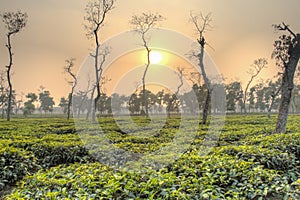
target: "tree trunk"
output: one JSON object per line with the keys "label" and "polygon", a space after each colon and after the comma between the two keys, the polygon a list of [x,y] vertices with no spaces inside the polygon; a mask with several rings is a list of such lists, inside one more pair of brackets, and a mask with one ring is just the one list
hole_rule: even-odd
{"label": "tree trunk", "polygon": [[71,119],[70,118],[70,112],[71,108],[72,98],[73,93],[72,91],[69,95],[67,109],[67,120]]}
{"label": "tree trunk", "polygon": [[148,118],[149,117],[148,104],[146,92],[145,77],[146,79],[147,72],[150,65],[150,51],[151,51],[146,44],[146,40],[144,38],[143,36],[144,46],[146,48],[147,52],[147,64],[145,69],[144,72],[142,79],[143,94],[143,98],[145,110],[146,118]]}
{"label": "tree trunk", "polygon": [[273,94],[271,96],[271,100],[270,105],[268,109],[268,117],[270,120],[271,115],[271,111],[276,98],[281,90],[281,87],[283,86],[280,86],[277,91]]}
{"label": "tree trunk", "polygon": [[5,113],[5,109],[3,107],[2,109],[2,119],[4,119]]}
{"label": "tree trunk", "polygon": [[201,70],[204,81],[207,88],[207,95],[203,110],[202,124],[206,124],[207,122],[208,115],[209,111],[209,109],[211,102],[211,86],[209,78],[207,76],[204,66],[204,61],[203,63],[204,55],[204,44],[203,44],[200,42],[199,42],[201,46],[200,47],[199,61],[199,65]]}
{"label": "tree trunk", "polygon": [[284,133],[286,130],[286,125],[288,117],[289,107],[294,86],[294,76],[297,65],[299,60],[300,54],[300,38],[298,38],[298,42],[296,46],[290,56],[289,62],[286,64],[284,74],[283,74],[281,90],[282,94],[278,117],[275,132],[278,133]]}
{"label": "tree trunk", "polygon": [[8,101],[7,112],[7,121],[10,121],[11,109],[12,93],[12,86],[10,74],[11,68],[13,63],[12,62],[13,58],[13,54],[11,48],[12,48],[11,45],[11,38],[10,40],[11,34],[8,34],[7,36],[8,42],[7,46],[9,54],[9,65],[7,67],[7,79],[9,87]]}
{"label": "tree trunk", "polygon": [[95,110],[95,107],[93,103],[95,102],[94,99],[95,86],[92,91],[90,103],[90,107],[89,105],[86,116],[86,119],[87,121],[91,112],[94,113],[95,113],[94,108]]}
{"label": "tree trunk", "polygon": [[210,105],[211,99],[211,91],[209,90],[207,90],[207,94],[205,104],[203,109],[203,113],[202,124],[206,124],[209,112]]}

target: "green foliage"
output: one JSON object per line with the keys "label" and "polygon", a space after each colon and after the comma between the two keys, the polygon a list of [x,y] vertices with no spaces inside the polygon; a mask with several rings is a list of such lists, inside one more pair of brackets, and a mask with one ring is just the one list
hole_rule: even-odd
{"label": "green foliage", "polygon": [[40,168],[37,164],[36,160],[32,154],[21,149],[16,148],[5,145],[5,143],[7,143],[10,141],[6,141],[2,140],[0,144],[0,190],[2,190],[6,185],[10,185],[23,178],[24,176],[34,172],[38,170]]}
{"label": "green foliage", "polygon": [[[199,125],[197,134],[189,149],[175,162],[157,171],[150,169],[141,173],[112,169],[95,161],[86,150],[77,132],[95,131],[94,126],[88,126],[80,130],[76,130],[73,123],[63,119],[19,119],[9,123],[1,121],[0,130],[0,158],[2,187],[18,182],[13,192],[4,198],[9,199],[299,199],[300,189],[299,147],[300,145],[299,116],[290,116],[286,134],[273,134],[272,131],[275,123],[275,119],[260,115],[233,115],[227,116],[225,126],[215,148],[207,156],[200,156],[198,152],[209,125]],[[137,116],[132,119],[141,129],[131,134],[126,134],[125,130],[134,131],[132,124],[125,124],[122,130],[118,127],[113,118],[108,117],[99,119],[101,127],[109,141],[121,149],[135,153],[142,153],[153,152],[171,143],[180,126],[180,117],[170,117],[161,128],[162,124],[157,124],[157,130],[147,129],[145,125],[149,123],[142,118]],[[7,177],[10,173],[8,166],[13,166],[14,171],[12,177]],[[164,161],[164,156],[157,156],[156,162]],[[5,154],[10,164],[2,161]],[[102,139],[97,134],[91,140]],[[39,167],[44,169],[34,174]],[[3,174],[6,168],[5,179]],[[185,131],[190,131],[188,126]]]}
{"label": "green foliage", "polygon": [[26,175],[34,172],[41,168],[47,168],[61,164],[68,164],[78,162],[87,162],[90,158],[87,151],[84,147],[78,135],[72,133],[74,130],[74,125],[59,119],[56,121],[54,118],[50,123],[45,120],[25,120],[21,119],[13,121],[13,123],[1,122],[0,131],[1,129],[0,140],[0,190],[5,187],[13,184],[21,179]]}
{"label": "green foliage", "polygon": [[44,111],[45,113],[49,111],[50,112],[54,111],[53,110],[53,106],[55,105],[54,99],[53,101],[53,97],[50,96],[50,92],[48,91],[43,91],[39,93],[39,99],[41,106],[40,104],[40,109]]}
{"label": "green foliage", "polygon": [[294,194],[286,179],[274,171],[266,169],[253,163],[234,159],[232,156],[211,156],[201,157],[195,154],[191,154],[185,156],[169,167],[158,171],[150,171],[143,173],[131,173],[127,171],[114,171],[105,166],[98,163],[90,164],[76,164],[68,166],[60,166],[52,168],[47,171],[41,171],[35,175],[26,177],[26,179],[20,183],[18,187],[7,199],[31,199],[35,198],[58,199],[262,199],[278,197],[293,197]]}
{"label": "green foliage", "polygon": [[26,96],[26,98],[29,100],[25,102],[24,105],[23,113],[25,116],[30,115],[34,112],[35,108],[35,105],[33,103],[38,100],[36,99],[38,98],[36,94],[34,93],[28,93]]}

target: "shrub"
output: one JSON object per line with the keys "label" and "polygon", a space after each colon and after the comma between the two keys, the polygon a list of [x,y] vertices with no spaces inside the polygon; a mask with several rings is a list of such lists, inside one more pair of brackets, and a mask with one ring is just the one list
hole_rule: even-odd
{"label": "shrub", "polygon": [[114,171],[103,165],[98,163],[88,164],[74,164],[67,167],[63,165],[52,168],[46,171],[41,171],[32,176],[26,177],[18,186],[13,193],[7,196],[7,199],[271,199],[275,197],[280,199],[287,198],[298,198],[296,192],[289,185],[286,179],[273,170],[269,170],[250,162],[237,160],[230,156],[211,156],[201,157],[191,154],[180,159],[172,165],[159,171],[150,170],[142,173],[136,173],[125,171]]}
{"label": "shrub", "polygon": [[2,190],[5,186],[14,184],[15,183],[19,180],[20,180],[26,175],[36,172],[39,168],[33,154],[24,150],[12,147],[7,147],[9,146],[4,147],[4,145],[1,145],[0,152],[0,190]]}

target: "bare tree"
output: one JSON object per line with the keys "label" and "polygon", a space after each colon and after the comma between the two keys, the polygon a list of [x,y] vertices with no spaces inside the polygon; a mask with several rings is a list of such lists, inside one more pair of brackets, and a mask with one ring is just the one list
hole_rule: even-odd
{"label": "bare tree", "polygon": [[20,98],[17,100],[16,101],[15,114],[18,115],[18,113],[21,108],[23,102],[23,98],[24,94],[22,91],[20,95],[19,94]]}
{"label": "bare tree", "polygon": [[7,92],[8,88],[6,84],[5,76],[5,71],[0,71],[0,102],[1,114],[2,112],[1,118],[4,118],[5,114],[5,110],[7,102]]}
{"label": "bare tree", "polygon": [[191,11],[190,15],[190,19],[193,25],[195,26],[196,32],[198,36],[197,41],[199,45],[200,51],[199,53],[192,55],[197,58],[199,62],[199,65],[204,81],[207,90],[207,94],[203,110],[202,124],[206,124],[207,120],[212,97],[211,98],[212,92],[211,81],[206,72],[204,64],[204,52],[205,46],[207,43],[204,36],[204,33],[212,28],[211,23],[212,22],[211,13],[210,13],[205,16],[204,17],[201,13],[197,15],[194,15]]}
{"label": "bare tree", "polygon": [[142,80],[142,85],[143,99],[146,117],[148,118],[149,117],[146,93],[146,89],[145,80],[147,73],[149,67],[151,63],[150,59],[150,55],[151,49],[149,46],[148,42],[149,38],[147,38],[149,31],[157,26],[159,22],[164,20],[163,16],[159,14],[149,13],[143,13],[140,15],[134,15],[130,21],[130,23],[133,27],[136,32],[140,35],[142,39],[143,45],[147,53],[147,61],[143,75]]}
{"label": "bare tree", "polygon": [[[104,22],[106,18],[108,13],[114,8],[114,5],[116,0],[92,0],[87,3],[86,8],[86,14],[85,18],[84,18],[86,22],[85,27],[87,31],[87,37],[91,39],[94,39],[96,47],[95,54],[91,54],[91,55],[94,59],[95,77],[95,83],[97,94],[94,100],[93,110],[92,115],[92,120],[96,122],[96,108],[97,102],[99,99],[101,95],[101,91],[99,83],[100,83],[102,72],[102,68],[105,61],[105,57],[109,53],[105,48],[102,53],[100,53],[100,49],[101,45],[99,39],[99,33],[100,29],[104,26]],[[101,54],[102,58],[102,59],[99,63],[99,55]]]}
{"label": "bare tree", "polygon": [[248,91],[249,87],[253,81],[259,74],[263,69],[267,67],[268,62],[267,59],[263,58],[258,58],[260,59],[255,60],[252,66],[253,67],[249,69],[248,74],[252,75],[251,76],[249,81],[248,82],[244,91],[243,98],[243,105],[244,113],[248,112],[246,110],[246,103],[248,95]]}
{"label": "bare tree", "polygon": [[289,107],[291,100],[292,93],[294,86],[294,77],[297,66],[299,61],[300,55],[300,33],[294,33],[284,22],[278,25],[274,25],[275,31],[283,31],[287,33],[280,36],[279,40],[275,41],[274,46],[274,50],[271,56],[276,59],[278,66],[282,67],[283,71],[282,77],[281,92],[281,99],[275,132],[278,133],[284,133],[286,130],[287,118],[288,120]]}
{"label": "bare tree", "polygon": [[67,114],[67,118],[69,121],[70,117],[70,113],[72,101],[72,97],[74,92],[74,90],[77,84],[77,78],[73,71],[72,73],[72,67],[73,69],[74,65],[75,58],[71,58],[65,61],[66,62],[66,66],[64,66],[64,72],[69,74],[71,76],[72,80],[68,82],[68,83],[72,85],[71,92],[70,92],[68,97]]}
{"label": "bare tree", "polygon": [[11,79],[11,71],[13,64],[13,55],[11,41],[11,37],[18,33],[23,29],[25,28],[27,21],[27,13],[24,13],[20,11],[16,12],[6,12],[1,15],[3,21],[7,30],[7,42],[6,46],[8,50],[9,56],[9,64],[6,66],[7,70],[6,69],[7,76],[7,80],[9,88],[8,100],[7,111],[7,121],[10,121],[11,113],[12,97],[13,89]]}
{"label": "bare tree", "polygon": [[180,83],[177,87],[176,92],[172,95],[170,95],[169,99],[167,101],[167,116],[170,117],[171,111],[170,113],[172,107],[176,107],[177,105],[178,95],[182,86],[183,86],[184,69],[185,68],[179,67],[177,69],[177,73],[176,73],[180,81]]}
{"label": "bare tree", "polygon": [[200,86],[202,82],[201,77],[202,77],[201,73],[197,72],[190,72],[188,79],[190,81],[191,81],[194,86],[195,84],[199,86]]}
{"label": "bare tree", "polygon": [[272,91],[271,98],[271,99],[268,109],[268,113],[267,115],[269,119],[271,118],[271,114],[272,108],[275,102],[275,101],[279,94],[281,90],[281,86],[282,88],[281,84],[277,89],[278,90]]}

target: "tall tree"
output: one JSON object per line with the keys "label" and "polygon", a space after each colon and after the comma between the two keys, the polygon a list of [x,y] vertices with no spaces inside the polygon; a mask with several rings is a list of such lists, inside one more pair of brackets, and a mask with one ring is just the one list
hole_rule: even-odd
{"label": "tall tree", "polygon": [[21,97],[17,99],[19,100],[16,99],[15,114],[18,115],[19,111],[20,109],[21,111],[21,105],[22,107],[24,93],[22,91],[20,95],[16,95],[16,96],[20,96]]}
{"label": "tall tree", "polygon": [[268,105],[268,113],[267,115],[270,120],[271,116],[271,112],[276,103],[277,103],[279,94],[280,94],[281,88],[281,80],[280,77],[277,81],[273,82],[274,81],[269,81],[268,86],[268,91],[265,98],[269,102]]}
{"label": "tall tree", "polygon": [[200,52],[195,55],[194,56],[198,59],[199,63],[199,65],[204,81],[205,85],[207,89],[207,94],[203,110],[202,124],[206,124],[209,112],[209,108],[211,104],[211,102],[212,96],[211,98],[212,92],[211,81],[206,72],[206,70],[204,64],[204,52],[205,46],[207,43],[203,34],[211,28],[211,23],[212,19],[211,18],[211,14],[208,14],[204,17],[201,13],[197,15],[195,15],[191,12],[190,14],[190,18],[192,23],[195,27],[198,36],[197,41],[199,45],[200,51]]}
{"label": "tall tree", "polygon": [[140,113],[141,109],[140,111],[140,106],[141,104],[139,96],[138,97],[137,93],[133,93],[129,98],[129,102],[128,100],[130,114],[134,115]]}
{"label": "tall tree", "polygon": [[5,109],[7,104],[7,92],[8,88],[5,82],[5,72],[3,71],[4,72],[0,72],[0,106],[2,113],[1,111],[2,115],[2,118],[4,118]]}
{"label": "tall tree", "polygon": [[69,109],[68,111],[69,107],[69,99],[64,98],[66,97],[61,97],[59,105],[61,107],[63,114],[70,114],[68,113]]}
{"label": "tall tree", "polygon": [[158,14],[150,13],[143,13],[140,15],[134,15],[130,21],[130,23],[138,34],[140,34],[143,43],[143,47],[145,48],[147,55],[147,61],[144,72],[142,78],[142,85],[143,99],[145,111],[145,114],[147,118],[149,117],[147,101],[146,96],[146,89],[145,80],[147,73],[149,67],[151,63],[150,56],[151,49],[149,45],[148,38],[148,34],[151,29],[152,28],[156,27],[160,21],[164,20],[164,18],[162,15]]}
{"label": "tall tree", "polygon": [[[108,13],[114,8],[115,0],[92,0],[87,3],[85,10],[86,10],[85,22],[86,21],[85,27],[87,31],[87,37],[91,39],[94,39],[96,47],[95,54],[91,54],[91,55],[94,59],[95,79],[95,90],[93,90],[93,93],[94,93],[96,89],[97,94],[94,100],[94,105],[92,111],[92,120],[96,122],[96,116],[97,102],[99,99],[101,95],[101,91],[99,83],[100,83],[103,70],[103,65],[105,61],[105,59],[109,52],[107,48],[104,49],[102,53],[100,49],[101,45],[99,38],[99,33],[100,29],[104,26],[104,23]],[[100,62],[99,57],[100,53],[102,57],[101,61]],[[94,97],[94,94],[91,95]]]}
{"label": "tall tree", "polygon": [[255,94],[254,96],[255,92],[255,87],[251,87],[249,93],[249,100],[248,98],[249,102],[249,114],[251,111],[251,109],[254,109],[255,99]]}
{"label": "tall tree", "polygon": [[44,91],[40,93],[39,93],[40,109],[44,111],[45,113],[49,111],[50,112],[54,111],[53,110],[53,106],[55,105],[54,99],[53,101],[53,97],[50,96],[50,92],[48,91]]}
{"label": "tall tree", "polygon": [[12,36],[13,36],[21,31],[26,26],[27,20],[27,13],[24,13],[20,11],[16,11],[18,12],[4,12],[1,16],[7,30],[7,42],[6,46],[8,50],[9,56],[9,64],[6,66],[7,70],[7,80],[9,88],[8,100],[7,107],[7,121],[10,121],[11,114],[12,98],[13,89],[11,79],[11,71],[13,64],[13,56],[11,40]]}
{"label": "tall tree", "polygon": [[241,82],[237,81],[234,81],[226,85],[226,99],[227,111],[231,111],[236,112],[236,104],[241,101],[243,93],[242,89]]}
{"label": "tall tree", "polygon": [[165,103],[167,106],[166,108],[168,117],[170,117],[171,112],[174,111],[179,112],[179,102],[178,97],[180,90],[183,85],[184,69],[185,68],[179,67],[178,68],[176,73],[180,81],[180,83],[177,87],[176,92],[173,94],[165,94],[164,99],[165,99]]}
{"label": "tall tree", "polygon": [[36,102],[38,98],[38,96],[34,93],[28,93],[26,96],[27,100],[28,99],[24,104],[23,114],[26,115],[24,116],[30,115],[34,112],[35,108],[34,102]]}
{"label": "tall tree", "polygon": [[255,85],[256,101],[255,108],[261,112],[264,112],[267,107],[267,101],[266,103],[265,98],[267,90],[267,86],[265,82],[262,81],[260,82]]}
{"label": "tall tree", "polygon": [[72,97],[74,92],[74,90],[77,84],[77,78],[72,70],[72,69],[74,66],[74,61],[75,59],[73,58],[69,58],[71,59],[66,60],[66,66],[64,66],[64,70],[66,74],[67,73],[71,76],[72,80],[68,82],[72,85],[71,92],[70,92],[68,97],[67,112],[67,118],[69,121],[70,117],[70,113],[72,101]]}
{"label": "tall tree", "polygon": [[268,63],[267,59],[263,58],[258,58],[260,59],[255,60],[252,66],[253,67],[249,69],[248,74],[252,75],[251,76],[249,81],[248,82],[244,91],[243,98],[243,102],[242,106],[245,114],[247,111],[246,107],[246,103],[248,96],[248,91],[249,87],[254,80],[264,68],[266,68]]}
{"label": "tall tree", "polygon": [[289,27],[289,26],[284,23],[278,25],[274,25],[275,31],[281,31],[286,32],[280,36],[278,40],[274,42],[274,50],[271,56],[276,59],[278,66],[282,67],[283,71],[282,78],[281,95],[281,99],[275,132],[278,133],[283,133],[286,131],[286,127],[291,99],[292,93],[294,86],[294,77],[297,66],[299,61],[300,55],[300,33],[294,33]]}
{"label": "tall tree", "polygon": [[157,112],[160,113],[162,112],[163,108],[163,104],[164,90],[160,90],[162,91],[158,91],[156,94],[156,104],[158,105]]}

